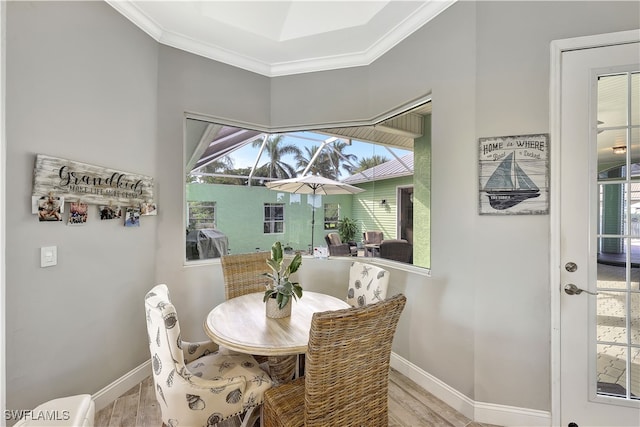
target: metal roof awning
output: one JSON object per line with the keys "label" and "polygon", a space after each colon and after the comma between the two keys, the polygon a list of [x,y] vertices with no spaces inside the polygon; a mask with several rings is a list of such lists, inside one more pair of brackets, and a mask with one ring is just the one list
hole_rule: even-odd
{"label": "metal roof awning", "polygon": [[366,170],[357,173],[343,180],[344,183],[354,185],[360,183],[407,176],[413,175],[414,169],[414,156],[412,152],[405,155],[391,160]]}

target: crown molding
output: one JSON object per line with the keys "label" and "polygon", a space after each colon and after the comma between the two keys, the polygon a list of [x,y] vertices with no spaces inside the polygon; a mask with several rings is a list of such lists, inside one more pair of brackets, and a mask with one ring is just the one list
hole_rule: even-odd
{"label": "crown molding", "polygon": [[114,0],[105,0],[108,4],[159,43],[230,65],[269,77],[274,77],[370,65],[373,62],[457,1],[458,0],[443,0],[427,1],[414,13],[385,34],[364,51],[338,55],[303,59],[292,61],[268,63],[231,50],[187,37],[164,28],[144,13],[133,2]]}

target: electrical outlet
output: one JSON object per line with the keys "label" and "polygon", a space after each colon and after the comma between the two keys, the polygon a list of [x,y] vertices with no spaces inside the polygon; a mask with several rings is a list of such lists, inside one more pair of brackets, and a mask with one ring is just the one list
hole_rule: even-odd
{"label": "electrical outlet", "polygon": [[46,267],[53,266],[57,265],[57,246],[50,246],[48,247],[41,247],[41,267]]}

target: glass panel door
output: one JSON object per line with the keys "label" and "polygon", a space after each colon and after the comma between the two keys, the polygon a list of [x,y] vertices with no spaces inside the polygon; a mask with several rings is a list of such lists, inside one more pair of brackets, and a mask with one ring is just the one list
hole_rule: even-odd
{"label": "glass panel door", "polygon": [[640,164],[640,113],[638,109],[640,105],[640,74],[636,72],[625,72],[599,76],[597,83],[597,146],[598,184],[597,291],[593,311],[596,316],[595,339],[596,358],[595,369],[598,396],[630,400],[640,400]]}

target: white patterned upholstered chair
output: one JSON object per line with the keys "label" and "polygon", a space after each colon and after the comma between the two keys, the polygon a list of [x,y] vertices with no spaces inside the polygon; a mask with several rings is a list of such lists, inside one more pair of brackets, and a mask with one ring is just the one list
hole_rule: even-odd
{"label": "white patterned upholstered chair", "polygon": [[370,264],[354,261],[351,265],[349,275],[349,279],[348,292],[346,301],[353,307],[359,307],[384,300],[386,298],[389,280],[390,275],[388,271],[376,266]]}
{"label": "white patterned upholstered chair", "polygon": [[262,370],[252,356],[238,353],[219,347],[211,341],[191,343],[182,340],[176,311],[170,300],[167,286],[161,283],[149,291],[145,297],[146,318],[156,397],[160,406],[163,422],[167,427],[180,426],[210,426],[234,416],[242,417],[244,413],[243,425],[251,426],[258,416],[260,411],[254,409],[262,404],[264,391],[272,386],[272,381],[266,372]]}
{"label": "white patterned upholstered chair", "polygon": [[[53,399],[39,405],[31,411],[25,414],[25,417],[18,421],[13,427],[90,427],[94,426],[95,406],[94,402],[89,394],[80,394],[71,396]],[[46,416],[50,414],[56,415],[54,417]]]}

